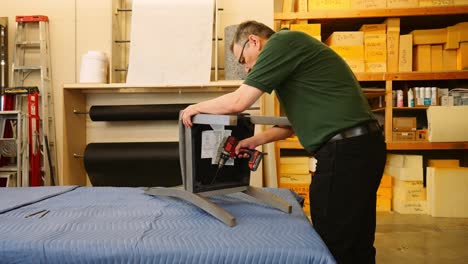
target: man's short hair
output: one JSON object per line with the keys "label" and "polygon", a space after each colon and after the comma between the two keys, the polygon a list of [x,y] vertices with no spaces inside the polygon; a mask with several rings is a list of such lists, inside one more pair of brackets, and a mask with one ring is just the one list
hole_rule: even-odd
{"label": "man's short hair", "polygon": [[240,45],[247,40],[248,36],[251,35],[255,35],[265,39],[269,39],[275,32],[269,27],[262,23],[256,21],[250,20],[251,21],[246,21],[242,23],[238,26],[236,31],[232,42],[230,45],[230,50],[233,51],[234,44],[238,44]]}

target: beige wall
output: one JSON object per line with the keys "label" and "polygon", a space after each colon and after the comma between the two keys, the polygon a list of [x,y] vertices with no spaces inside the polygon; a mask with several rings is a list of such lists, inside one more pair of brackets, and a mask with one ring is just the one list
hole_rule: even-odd
{"label": "beige wall", "polygon": [[[13,0],[0,0],[0,17],[9,17],[9,42],[10,57],[15,31],[15,15],[49,15],[50,23],[52,69],[55,109],[57,142],[58,164],[62,164],[63,142],[63,127],[62,123],[63,115],[63,83],[76,83],[79,79],[81,56],[89,50],[95,50],[104,51],[110,58],[112,47],[112,0]],[[248,19],[255,19],[263,22],[271,26],[273,25],[273,0],[259,0],[255,1],[247,0],[218,0],[218,5],[224,9],[221,15],[219,34],[224,33],[224,26],[236,24]],[[117,104],[123,100],[125,102],[130,101],[134,103],[156,103],[161,102],[161,98],[153,97],[138,98],[138,95],[134,99],[99,95],[101,96],[88,96],[88,104]],[[109,132],[112,128],[102,124],[93,124],[88,132],[88,142],[101,140],[106,141]],[[185,97],[182,101],[197,101],[212,97],[217,94],[207,94],[205,98],[194,97],[189,100]],[[168,129],[162,136],[172,140],[173,129]],[[121,132],[116,132],[111,138],[129,139]],[[151,129],[146,129],[147,134],[141,135],[144,139],[153,133]],[[63,174],[62,169],[59,165],[59,175]]]}

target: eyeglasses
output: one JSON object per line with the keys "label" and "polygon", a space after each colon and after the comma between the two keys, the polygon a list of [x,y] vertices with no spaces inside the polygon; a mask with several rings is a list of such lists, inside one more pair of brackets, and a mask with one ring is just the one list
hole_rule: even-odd
{"label": "eyeglasses", "polygon": [[240,54],[238,61],[238,63],[242,65],[245,64],[245,58],[243,57],[243,53],[247,43],[249,42],[249,39],[247,39],[243,45],[243,47]]}

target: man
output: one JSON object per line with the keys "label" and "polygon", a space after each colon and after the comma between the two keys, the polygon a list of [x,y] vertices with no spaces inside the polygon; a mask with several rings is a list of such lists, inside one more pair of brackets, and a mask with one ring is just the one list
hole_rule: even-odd
{"label": "man", "polygon": [[381,129],[372,114],[358,82],[348,66],[337,54],[324,44],[301,32],[282,30],[277,33],[263,24],[253,21],[248,21],[239,25],[234,37],[231,49],[248,74],[245,81],[236,91],[211,100],[192,105],[183,110],[181,118],[185,126],[191,126],[191,116],[200,113],[225,114],[242,112],[251,106],[264,92],[271,93],[274,89],[281,105],[293,127],[282,127],[276,126],[252,137],[242,140],[236,149],[249,148],[288,137],[296,133],[302,146],[318,160],[317,168],[310,187],[310,206],[313,225],[339,263],[375,263],[375,248],[373,247],[376,216],[376,193],[381,177],[386,158],[386,151]]}

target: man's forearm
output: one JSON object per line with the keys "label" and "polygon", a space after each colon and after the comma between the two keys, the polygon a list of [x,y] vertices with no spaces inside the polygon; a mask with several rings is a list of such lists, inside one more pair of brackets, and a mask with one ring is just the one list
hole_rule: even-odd
{"label": "man's forearm", "polygon": [[293,131],[292,127],[286,126],[282,127],[278,126],[275,126],[263,132],[254,136],[256,145],[261,145],[272,142],[287,138],[294,134],[294,129]]}

